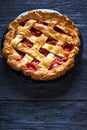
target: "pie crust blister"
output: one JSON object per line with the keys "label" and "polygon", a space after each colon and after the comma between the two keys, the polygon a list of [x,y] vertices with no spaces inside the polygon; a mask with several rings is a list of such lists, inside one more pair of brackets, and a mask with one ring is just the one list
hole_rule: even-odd
{"label": "pie crust blister", "polygon": [[80,43],[79,34],[80,36],[79,30],[73,22],[66,16],[61,15],[60,13],[52,12],[47,12],[39,10],[34,10],[36,11],[29,11],[28,13],[17,18],[9,24],[8,29],[8,33],[5,35],[4,40],[2,51],[3,56],[7,59],[7,62],[10,66],[11,67],[16,70],[22,71],[25,76],[31,76],[33,79],[38,80],[51,80],[59,77],[65,74],[68,70],[74,66],[75,55],[79,52],[79,47]]}

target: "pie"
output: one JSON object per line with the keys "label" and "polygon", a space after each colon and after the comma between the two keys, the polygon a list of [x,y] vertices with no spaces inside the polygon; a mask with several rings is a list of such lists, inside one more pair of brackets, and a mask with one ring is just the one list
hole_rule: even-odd
{"label": "pie", "polygon": [[5,57],[7,62],[10,66],[12,68],[19,71],[22,71],[25,76],[31,76],[33,79],[38,80],[51,80],[59,77],[63,75],[74,66],[75,56],[79,51],[80,40],[79,36],[80,34],[79,30],[73,22],[68,17],[56,12],[48,12],[37,10],[35,11],[28,11],[28,13],[17,18],[9,24],[8,28],[8,32],[6,34],[4,38],[4,41],[2,51],[3,56]]}

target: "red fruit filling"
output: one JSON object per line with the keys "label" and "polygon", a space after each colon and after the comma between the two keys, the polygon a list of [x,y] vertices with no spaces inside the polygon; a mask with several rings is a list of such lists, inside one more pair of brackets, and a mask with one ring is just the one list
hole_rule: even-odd
{"label": "red fruit filling", "polygon": [[19,24],[22,26],[24,26],[28,20],[29,19],[23,21]]}
{"label": "red fruit filling", "polygon": [[39,61],[35,59],[35,61],[34,59],[31,63],[27,63],[26,65],[29,70],[36,71],[38,69],[34,66],[39,63]]}
{"label": "red fruit filling", "polygon": [[29,70],[36,71],[37,70],[34,64],[30,63],[27,63],[26,65]]}
{"label": "red fruit filling", "polygon": [[53,63],[49,69],[50,70],[59,66],[59,64],[55,63]]}
{"label": "red fruit filling", "polygon": [[42,24],[47,26],[48,24],[45,22],[38,20],[37,19],[37,23]]}
{"label": "red fruit filling", "polygon": [[35,65],[39,63],[39,61],[35,59],[31,62]]}
{"label": "red fruit filling", "polygon": [[54,27],[54,30],[60,33],[66,33],[64,31],[57,27]]}
{"label": "red fruit filling", "polygon": [[38,30],[34,28],[31,28],[31,31],[32,35],[37,36],[35,37],[39,37],[42,33]]}
{"label": "red fruit filling", "polygon": [[22,57],[16,59],[17,61],[21,61],[25,55],[25,53],[18,50],[15,51]]}
{"label": "red fruit filling", "polygon": [[70,36],[71,35],[67,33],[61,29],[57,27],[54,27],[54,30],[60,33],[65,34]]}
{"label": "red fruit filling", "polygon": [[50,70],[57,67],[62,64],[62,63],[67,61],[67,57],[61,58],[63,57],[59,57],[57,56],[55,60],[53,62],[49,69]]}
{"label": "red fruit filling", "polygon": [[14,38],[16,37],[18,33],[16,32],[15,31]]}
{"label": "red fruit filling", "polygon": [[41,53],[45,56],[47,56],[49,53],[49,51],[45,50],[47,49],[42,48],[38,51]]}
{"label": "red fruit filling", "polygon": [[73,44],[70,44],[66,42],[62,45],[62,47],[64,50],[69,52],[73,50],[74,46]]}
{"label": "red fruit filling", "polygon": [[17,59],[16,60],[16,61],[20,61],[24,58],[22,57]]}
{"label": "red fruit filling", "polygon": [[25,38],[21,41],[29,47],[32,47],[33,43],[29,40]]}
{"label": "red fruit filling", "polygon": [[56,39],[48,38],[46,42],[50,44],[55,45],[57,44],[57,41],[55,40]]}

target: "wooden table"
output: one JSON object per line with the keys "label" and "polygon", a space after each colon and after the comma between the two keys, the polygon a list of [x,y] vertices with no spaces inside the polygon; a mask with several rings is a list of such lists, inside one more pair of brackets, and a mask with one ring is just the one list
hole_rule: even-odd
{"label": "wooden table", "polygon": [[32,0],[3,0],[1,1],[0,2],[0,47],[2,43],[2,38],[5,31],[9,23],[13,20],[21,13],[28,10],[44,8],[57,10],[58,11],[65,15],[68,15],[76,24],[79,28],[80,29],[83,42],[82,41],[83,48],[83,52],[82,49],[82,45],[81,48],[80,46],[82,55],[80,55],[80,59],[78,63],[78,64],[75,65],[74,69],[67,74],[63,77],[49,82],[37,82],[30,79],[29,81],[23,80],[18,76],[16,74],[5,62],[0,52],[0,130],[26,130],[24,129],[33,130],[87,130],[87,0],[72,0],[74,1],[66,0],[41,0],[36,0],[38,1]]}

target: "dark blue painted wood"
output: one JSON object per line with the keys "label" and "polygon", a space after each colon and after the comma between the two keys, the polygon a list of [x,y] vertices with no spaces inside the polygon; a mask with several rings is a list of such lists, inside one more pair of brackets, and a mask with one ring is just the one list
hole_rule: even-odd
{"label": "dark blue painted wood", "polygon": [[0,105],[1,106],[0,109],[0,129],[3,130],[8,130],[12,129],[19,130],[24,130],[28,129],[29,130],[86,130],[87,128],[87,102],[50,102],[31,102],[29,103],[25,101],[17,102],[19,101],[13,102],[10,101],[9,103],[7,102],[1,102]]}
{"label": "dark blue painted wood", "polygon": [[68,15],[76,24],[79,28],[80,29],[83,41],[83,47],[83,51],[81,59],[72,71],[71,71],[66,75],[60,79],[48,82],[37,82],[33,80],[30,79],[28,82],[24,82],[24,80],[22,80],[10,69],[3,59],[1,53],[1,49],[0,51],[0,130],[11,130],[9,129],[18,130],[26,130],[24,129],[33,130],[83,130],[87,130],[87,43],[87,7],[87,0],[72,0],[74,1],[66,0],[60,0],[62,1],[56,0],[42,0],[44,1],[39,0],[35,1],[36,0],[24,0],[26,1],[20,0],[12,0],[6,1],[8,0],[2,0],[4,1],[0,1],[0,48],[1,48],[1,43],[3,35],[9,23],[13,20],[21,13],[28,10],[43,8],[52,9],[56,10],[60,12],[65,15]]}

